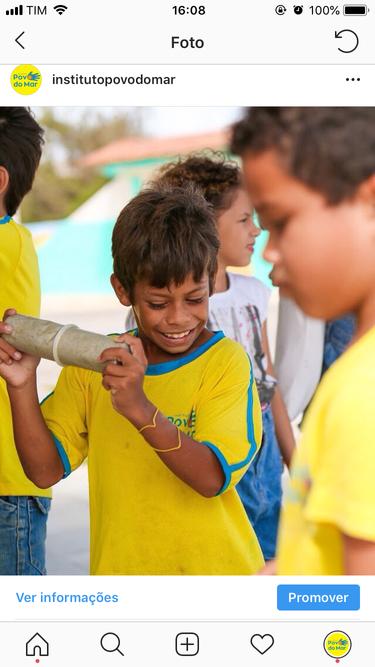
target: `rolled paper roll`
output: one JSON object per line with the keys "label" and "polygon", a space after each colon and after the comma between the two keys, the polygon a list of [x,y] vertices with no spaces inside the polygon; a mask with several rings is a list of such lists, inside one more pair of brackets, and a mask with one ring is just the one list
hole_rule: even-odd
{"label": "rolled paper roll", "polygon": [[5,340],[21,352],[34,356],[52,360],[62,366],[71,365],[95,371],[102,372],[105,364],[99,362],[98,358],[105,349],[118,347],[130,351],[129,346],[125,343],[119,343],[107,336],[83,330],[72,324],[63,325],[50,321],[17,314],[8,316],[4,322],[12,327],[12,333],[1,335]]}

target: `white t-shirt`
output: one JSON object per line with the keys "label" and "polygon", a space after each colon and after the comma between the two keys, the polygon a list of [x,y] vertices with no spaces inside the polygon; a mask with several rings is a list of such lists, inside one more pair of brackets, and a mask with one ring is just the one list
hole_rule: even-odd
{"label": "white t-shirt", "polygon": [[214,293],[210,298],[210,316],[211,328],[223,330],[226,336],[240,342],[248,353],[252,354],[252,341],[253,335],[249,320],[248,306],[256,306],[262,326],[267,317],[268,306],[271,290],[258,279],[254,277],[241,275],[227,272],[229,286],[226,291]]}
{"label": "white t-shirt", "polygon": [[306,316],[292,300],[280,297],[275,359],[275,367],[280,387],[287,409],[289,417],[292,421],[305,410],[315,392],[321,377],[323,358],[325,325],[323,321]]}
{"label": "white t-shirt", "polygon": [[226,291],[213,294],[210,298],[209,313],[209,328],[213,330],[222,330],[226,336],[240,343],[248,354],[253,364],[254,373],[262,403],[269,402],[263,395],[261,387],[265,388],[267,384],[274,391],[275,379],[265,373],[267,364],[262,348],[262,333],[261,328],[267,317],[268,306],[271,290],[257,278],[231,273],[227,273],[229,286]]}

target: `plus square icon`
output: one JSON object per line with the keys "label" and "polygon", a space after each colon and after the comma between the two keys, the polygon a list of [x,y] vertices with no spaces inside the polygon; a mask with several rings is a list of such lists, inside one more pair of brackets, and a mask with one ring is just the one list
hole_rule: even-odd
{"label": "plus square icon", "polygon": [[176,653],[181,656],[194,656],[198,654],[199,650],[199,636],[195,633],[179,633],[176,637],[175,643]]}

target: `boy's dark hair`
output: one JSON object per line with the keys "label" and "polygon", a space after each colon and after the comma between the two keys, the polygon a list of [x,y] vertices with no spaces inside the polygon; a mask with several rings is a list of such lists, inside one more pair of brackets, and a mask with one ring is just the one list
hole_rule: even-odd
{"label": "boy's dark hair", "polygon": [[35,120],[28,108],[20,107],[0,107],[0,165],[6,169],[9,175],[9,185],[4,198],[4,205],[8,215],[14,215],[27,192],[31,189],[36,171],[40,161],[42,150],[44,132]]}
{"label": "boy's dark hair", "polygon": [[157,182],[168,183],[173,186],[184,187],[188,182],[193,183],[201,189],[205,198],[212,206],[215,213],[226,210],[231,204],[234,191],[242,186],[242,173],[236,161],[230,161],[221,153],[212,151],[210,154],[194,155],[163,166],[160,170]]}
{"label": "boy's dark hair", "polygon": [[200,281],[206,270],[209,276],[210,292],[212,292],[217,266],[217,255],[219,243],[212,211],[202,194],[191,185],[184,188],[175,188],[161,184],[143,190],[127,204],[118,217],[112,236],[112,252],[114,263],[114,273],[128,294],[132,302],[134,297],[134,287],[137,282],[145,280],[155,287],[163,288],[172,284],[180,285],[190,273],[196,282]]}
{"label": "boy's dark hair", "polygon": [[360,184],[375,173],[375,108],[354,107],[350,108],[252,108],[247,110],[244,118],[232,127],[231,151],[242,156],[248,153],[256,154],[271,149],[276,150],[290,174],[310,187],[324,195],[329,203],[334,204],[352,196]]}

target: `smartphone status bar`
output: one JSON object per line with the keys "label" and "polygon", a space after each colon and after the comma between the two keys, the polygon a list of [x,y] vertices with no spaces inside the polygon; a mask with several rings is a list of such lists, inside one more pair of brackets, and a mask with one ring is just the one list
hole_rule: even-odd
{"label": "smartphone status bar", "polygon": [[375,63],[375,47],[373,39],[375,12],[369,4],[333,4],[257,3],[234,0],[230,3],[218,3],[213,0],[200,0],[178,4],[163,0],[154,3],[144,0],[134,3],[119,3],[115,0],[109,0],[104,4],[88,4],[83,0],[76,0],[67,4],[47,5],[10,4],[1,9],[0,40],[3,49],[2,60],[13,61],[22,57],[23,61],[45,63],[100,63],[145,64],[151,63],[174,64],[264,64],[281,63],[288,64],[309,63]]}

